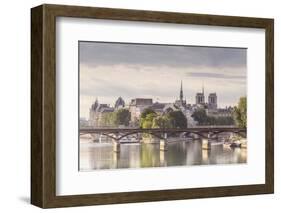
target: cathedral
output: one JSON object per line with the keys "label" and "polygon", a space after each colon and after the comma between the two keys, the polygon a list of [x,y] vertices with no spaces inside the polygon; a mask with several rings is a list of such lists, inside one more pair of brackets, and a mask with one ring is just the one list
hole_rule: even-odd
{"label": "cathedral", "polygon": [[180,108],[185,108],[186,106],[186,98],[184,101],[183,96],[183,89],[182,82],[181,80],[180,91],[179,99],[175,101],[175,105]]}
{"label": "cathedral", "polygon": [[204,85],[201,92],[196,93],[195,100],[195,104],[187,104],[186,98],[184,98],[183,87],[183,82],[181,81],[180,85],[179,98],[173,103],[169,103],[153,102],[153,98],[138,98],[132,99],[130,103],[126,107],[126,104],[122,97],[118,97],[118,98],[112,106],[108,104],[102,104],[96,99],[94,103],[91,106],[89,112],[89,125],[92,126],[98,127],[102,126],[102,119],[107,113],[111,113],[123,108],[128,109],[131,115],[131,123],[138,123],[141,114],[146,108],[150,108],[157,113],[162,114],[171,111],[179,110],[183,112],[186,117],[188,121],[189,126],[193,126],[196,125],[192,117],[193,112],[200,108],[205,108],[208,116],[221,117],[227,116],[231,116],[232,110],[230,109],[218,109],[217,101],[217,97],[216,93],[210,93],[206,103],[205,98]]}

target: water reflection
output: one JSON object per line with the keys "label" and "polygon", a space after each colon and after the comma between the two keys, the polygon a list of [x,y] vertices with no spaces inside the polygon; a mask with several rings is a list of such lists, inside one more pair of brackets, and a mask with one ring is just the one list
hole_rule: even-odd
{"label": "water reflection", "polygon": [[135,168],[158,167],[193,165],[220,164],[246,163],[247,157],[247,149],[242,149],[238,148],[234,149],[229,148],[225,148],[221,145],[215,145],[209,150],[202,150],[200,141],[184,142],[174,142],[168,144],[168,151],[160,151],[159,144],[147,144],[143,143],[139,144],[121,144],[121,151],[117,153],[113,151],[113,147],[111,143],[94,143],[86,139],[80,139],[80,170],[85,171],[97,169]]}

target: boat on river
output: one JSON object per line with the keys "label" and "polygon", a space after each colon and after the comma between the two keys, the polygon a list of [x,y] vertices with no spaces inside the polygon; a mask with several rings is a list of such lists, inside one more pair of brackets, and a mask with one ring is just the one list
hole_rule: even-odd
{"label": "boat on river", "polygon": [[126,144],[135,143],[139,143],[140,141],[137,137],[131,136],[126,136],[128,137],[124,137],[119,140],[119,141],[121,144],[125,144],[126,142]]}

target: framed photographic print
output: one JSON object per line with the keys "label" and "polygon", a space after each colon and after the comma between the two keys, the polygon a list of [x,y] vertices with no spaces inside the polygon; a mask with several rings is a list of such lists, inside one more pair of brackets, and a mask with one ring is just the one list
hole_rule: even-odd
{"label": "framed photographic print", "polygon": [[44,208],[169,200],[274,193],[274,44],[273,19],[192,14],[58,5],[42,5],[31,9],[31,114],[31,204]]}

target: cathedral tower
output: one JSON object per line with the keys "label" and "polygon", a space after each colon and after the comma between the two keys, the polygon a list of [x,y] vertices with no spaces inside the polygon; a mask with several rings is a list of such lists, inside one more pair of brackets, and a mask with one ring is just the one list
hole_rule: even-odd
{"label": "cathedral tower", "polygon": [[182,85],[182,81],[181,81],[180,94],[180,101],[183,102],[183,92]]}

